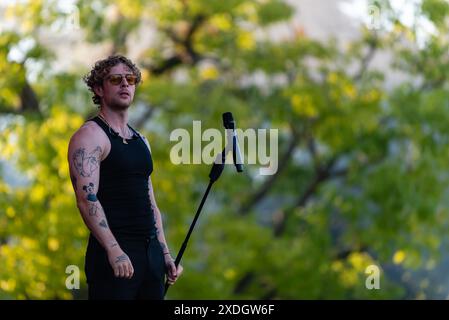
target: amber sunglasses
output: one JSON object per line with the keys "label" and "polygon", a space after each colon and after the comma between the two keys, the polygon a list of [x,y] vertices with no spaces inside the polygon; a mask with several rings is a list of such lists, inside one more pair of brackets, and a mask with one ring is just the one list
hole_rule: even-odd
{"label": "amber sunglasses", "polygon": [[106,77],[106,79],[113,85],[120,85],[122,82],[124,77],[129,85],[135,85],[137,82],[137,76],[136,76],[133,74],[124,74],[126,75],[118,74],[113,74]]}

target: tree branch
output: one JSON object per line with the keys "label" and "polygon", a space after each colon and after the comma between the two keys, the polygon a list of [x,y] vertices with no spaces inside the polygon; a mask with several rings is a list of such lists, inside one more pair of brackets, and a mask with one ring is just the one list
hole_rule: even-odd
{"label": "tree branch", "polygon": [[128,32],[126,28],[123,28],[123,25],[122,20],[124,19],[120,19],[117,23],[118,27],[118,29],[113,40],[112,53],[113,55],[118,54],[125,51],[126,47],[126,39],[128,35]]}
{"label": "tree branch", "polygon": [[331,173],[332,169],[338,158],[338,154],[328,161],[328,163],[318,169],[314,178],[309,184],[304,191],[290,208],[283,210],[283,213],[279,215],[280,217],[274,227],[274,236],[279,237],[285,232],[286,222],[294,210],[298,207],[303,207],[309,199],[316,191],[316,190],[320,184],[329,179],[345,175],[347,172],[347,170],[342,170]]}
{"label": "tree branch", "polygon": [[250,284],[254,279],[255,278],[255,274],[254,271],[247,271],[243,277],[238,281],[234,288],[233,293],[236,295],[243,293]]}
{"label": "tree branch", "polygon": [[145,122],[149,120],[152,116],[154,114],[155,108],[151,106],[149,106],[145,111],[143,115],[136,121],[134,126],[135,126],[137,130],[139,130],[144,126]]}
{"label": "tree branch", "polygon": [[29,81],[25,81],[25,83],[21,90],[20,95],[20,99],[21,103],[20,110],[21,113],[26,112],[35,112],[40,113],[39,104],[37,97],[34,91],[28,82]]}
{"label": "tree branch", "polygon": [[279,177],[281,173],[287,166],[295,149],[299,142],[299,134],[292,125],[292,135],[287,147],[279,162],[278,169],[276,173],[270,176],[254,194],[250,196],[248,201],[241,206],[239,213],[243,215],[247,214],[258,202],[262,200],[265,195],[270,191]]}
{"label": "tree branch", "polygon": [[362,58],[361,63],[359,70],[355,75],[353,78],[353,81],[357,81],[361,79],[365,73],[367,69],[369,64],[373,58],[376,50],[378,46],[378,41],[377,36],[376,34],[373,38],[368,41],[368,51],[366,55]]}
{"label": "tree branch", "polygon": [[193,46],[193,37],[195,33],[204,22],[206,19],[206,15],[198,14],[193,20],[188,30],[184,39],[180,38],[172,29],[168,29],[162,30],[167,33],[168,37],[175,43],[182,46],[184,50],[184,52],[174,54],[174,55],[164,60],[158,65],[148,65],[144,67],[152,73],[152,74],[159,75],[183,63],[188,63],[194,65],[198,63],[203,57],[197,53]]}

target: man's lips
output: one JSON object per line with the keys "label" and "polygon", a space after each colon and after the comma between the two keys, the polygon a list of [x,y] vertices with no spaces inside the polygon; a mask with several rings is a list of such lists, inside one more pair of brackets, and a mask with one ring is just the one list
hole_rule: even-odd
{"label": "man's lips", "polygon": [[130,96],[129,92],[119,92],[120,97],[121,96],[125,96],[129,97]]}

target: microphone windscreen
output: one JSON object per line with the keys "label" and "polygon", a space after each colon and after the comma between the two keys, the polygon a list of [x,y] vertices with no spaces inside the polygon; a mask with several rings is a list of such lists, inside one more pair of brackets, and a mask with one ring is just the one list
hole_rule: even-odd
{"label": "microphone windscreen", "polygon": [[225,112],[227,113],[223,113],[222,118],[223,116],[223,124],[226,129],[235,129],[235,124],[232,113],[230,112]]}

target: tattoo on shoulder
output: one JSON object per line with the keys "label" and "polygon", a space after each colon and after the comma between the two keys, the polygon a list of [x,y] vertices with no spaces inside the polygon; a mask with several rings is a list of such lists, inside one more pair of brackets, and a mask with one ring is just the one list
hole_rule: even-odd
{"label": "tattoo on shoulder", "polygon": [[101,147],[97,146],[93,151],[88,154],[86,153],[85,148],[80,148],[75,151],[72,158],[74,166],[78,173],[79,174],[84,177],[90,177],[94,171],[98,169],[100,160],[101,151]]}

